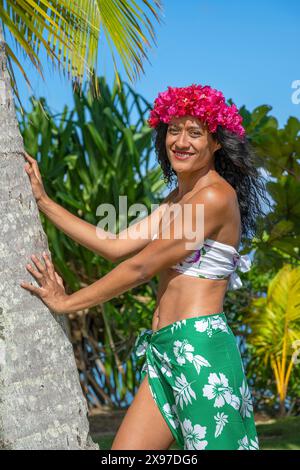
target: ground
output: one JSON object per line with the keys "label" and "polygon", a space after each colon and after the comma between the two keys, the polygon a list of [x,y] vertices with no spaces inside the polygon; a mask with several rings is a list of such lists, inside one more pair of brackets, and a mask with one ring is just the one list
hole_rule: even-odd
{"label": "ground", "polygon": [[110,435],[116,433],[118,429],[125,414],[126,410],[117,410],[113,411],[105,410],[89,416],[90,428],[91,435],[95,436],[108,434]]}

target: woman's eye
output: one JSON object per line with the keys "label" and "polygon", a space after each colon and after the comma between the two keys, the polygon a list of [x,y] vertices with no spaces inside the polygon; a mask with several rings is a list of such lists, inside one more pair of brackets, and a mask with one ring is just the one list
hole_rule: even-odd
{"label": "woman's eye", "polygon": [[[193,137],[200,137],[202,134],[198,132],[192,132],[190,135]],[[180,132],[180,131],[174,128],[169,128],[169,132],[173,134],[176,133]]]}

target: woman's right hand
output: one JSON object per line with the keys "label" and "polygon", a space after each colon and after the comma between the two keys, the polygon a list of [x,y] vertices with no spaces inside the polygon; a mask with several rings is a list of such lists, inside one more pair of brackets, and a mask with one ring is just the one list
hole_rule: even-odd
{"label": "woman's right hand", "polygon": [[45,191],[42,180],[37,161],[32,157],[25,152],[24,153],[27,160],[27,161],[24,167],[26,172],[29,176],[33,194],[36,200],[37,204],[48,197]]}

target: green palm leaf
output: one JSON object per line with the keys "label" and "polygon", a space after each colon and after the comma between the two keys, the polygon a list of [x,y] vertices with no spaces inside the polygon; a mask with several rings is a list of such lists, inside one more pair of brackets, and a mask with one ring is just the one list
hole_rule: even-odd
{"label": "green palm leaf", "polygon": [[[43,69],[39,56],[41,45],[55,67],[57,67],[73,81],[75,87],[81,87],[86,78],[94,85],[95,94],[99,95],[98,83],[95,79],[95,73],[101,25],[112,53],[117,82],[120,86],[120,81],[112,46],[115,47],[124,65],[126,72],[131,80],[143,69],[142,60],[147,57],[145,46],[150,46],[149,35],[155,44],[154,28],[149,16],[149,12],[159,21],[158,11],[161,7],[160,0],[142,0],[146,12],[133,0],[76,0],[72,1],[62,0],[0,0],[0,16],[5,37],[8,30],[14,40],[17,49],[22,51],[31,61],[42,77]],[[6,46],[6,51],[9,62],[9,71],[13,87],[16,91],[16,85],[12,69],[12,61],[18,67],[29,84],[29,80],[25,70],[10,47]]]}
{"label": "green palm leaf", "polygon": [[286,263],[270,283],[268,289],[267,297],[254,300],[249,311],[249,317],[244,320],[250,326],[252,330],[247,339],[253,348],[255,354],[260,360],[264,367],[271,366],[274,376],[281,407],[283,409],[289,381],[295,362],[293,359],[295,341],[300,340],[300,267],[294,268]]}

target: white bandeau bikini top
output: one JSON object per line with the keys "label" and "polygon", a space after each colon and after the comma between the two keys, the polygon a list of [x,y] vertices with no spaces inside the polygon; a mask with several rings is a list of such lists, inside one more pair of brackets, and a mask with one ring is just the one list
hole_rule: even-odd
{"label": "white bandeau bikini top", "polygon": [[[201,278],[216,279],[225,279],[231,277],[227,286],[227,290],[232,289],[239,289],[242,285],[242,281],[235,271],[239,270],[243,272],[249,271],[251,267],[251,258],[246,254],[241,256],[233,246],[222,243],[212,239],[207,238],[202,245],[198,249],[194,251],[182,261],[170,267],[184,274]],[[152,238],[153,239],[157,238],[157,234],[155,234]]]}

